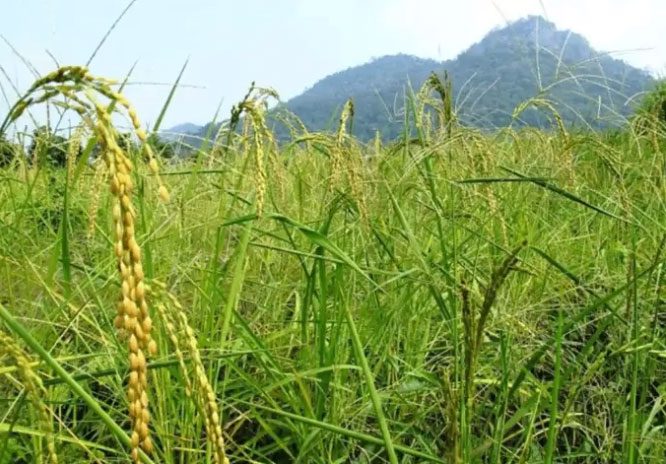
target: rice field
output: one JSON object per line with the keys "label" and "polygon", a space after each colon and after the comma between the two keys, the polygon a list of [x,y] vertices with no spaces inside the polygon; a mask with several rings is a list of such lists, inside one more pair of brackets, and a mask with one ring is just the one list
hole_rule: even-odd
{"label": "rice field", "polygon": [[[0,463],[519,463],[663,463],[666,456],[666,285],[663,281],[666,234],[664,134],[660,128],[632,125],[611,133],[569,132],[545,101],[525,102],[552,112],[553,130],[507,128],[488,133],[457,125],[444,87],[430,86],[408,99],[405,137],[390,143],[357,141],[350,133],[354,104],[345,104],[335,133],[315,133],[293,123],[291,140],[277,142],[266,117],[269,90],[254,89],[234,107],[232,118],[187,158],[164,159],[119,86],[77,67],[65,67],[41,79],[13,106],[0,131],[34,106],[47,104],[80,115],[81,124],[66,141],[64,167],[48,163],[49,141],[38,143],[31,154],[19,143],[0,174]],[[119,117],[132,129],[134,143],[124,143],[116,124]]]}

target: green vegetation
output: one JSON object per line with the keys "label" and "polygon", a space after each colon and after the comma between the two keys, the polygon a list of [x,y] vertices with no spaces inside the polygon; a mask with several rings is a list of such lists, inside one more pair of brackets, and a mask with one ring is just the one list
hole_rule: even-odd
{"label": "green vegetation", "polygon": [[[31,136],[31,142],[27,152],[28,156],[32,159],[34,163],[42,164],[46,163],[59,168],[65,167],[67,162],[68,150],[68,141],[65,137],[50,132],[47,127],[42,126],[36,129]],[[81,153],[77,148],[77,156]]]}
{"label": "green vegetation", "polygon": [[[458,125],[447,98],[447,83],[433,78],[408,101],[403,136],[386,146],[379,137],[367,145],[351,135],[359,105],[345,103],[334,134],[311,132],[294,122],[291,141],[278,146],[264,123],[271,91],[255,88],[232,110],[235,127],[223,126],[213,140],[185,161],[172,160],[161,169],[172,196],[168,204],[157,203],[157,169],[142,170],[142,157],[156,151],[126,100],[77,67],[42,80],[46,92],[51,78],[71,95],[82,88],[95,89],[110,100],[76,133],[98,139],[107,168],[84,162],[95,141],[91,139],[77,162],[79,139],[67,141],[66,170],[42,157],[17,157],[1,171],[0,184],[0,369],[0,462],[60,462],[128,462],[131,448],[135,461],[173,463],[240,462],[662,463],[666,450],[666,337],[664,132],[656,124],[641,132],[630,126],[612,133],[570,132],[564,124],[545,130],[523,128],[484,133]],[[115,105],[128,113],[140,142],[130,143],[112,127],[108,116]],[[521,105],[555,121],[563,119],[547,99],[536,99]],[[151,432],[147,442],[142,432],[145,404],[133,407],[138,388],[147,388]],[[138,324],[128,324],[127,317],[147,300],[149,311]],[[146,363],[142,350],[153,352],[139,334],[157,343],[157,354]],[[57,220],[43,221],[44,205],[57,205]],[[23,107],[19,101],[8,120]]]}
{"label": "green vegetation", "polygon": [[0,135],[0,167],[6,167],[12,163],[16,156],[17,151],[17,147],[12,144],[6,140],[4,136]]}
{"label": "green vegetation", "polygon": [[666,128],[666,81],[663,80],[658,82],[654,89],[645,96],[640,105],[633,119],[638,128],[644,133],[658,134]]}

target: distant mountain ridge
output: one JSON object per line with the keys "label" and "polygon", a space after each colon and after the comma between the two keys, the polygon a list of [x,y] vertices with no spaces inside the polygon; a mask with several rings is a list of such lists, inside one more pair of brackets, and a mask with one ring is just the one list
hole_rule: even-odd
{"label": "distant mountain ridge", "polygon": [[[405,93],[408,83],[417,91],[431,72],[442,73],[446,70],[453,81],[455,111],[462,124],[484,128],[502,127],[512,123],[512,114],[517,105],[532,97],[539,96],[552,100],[567,125],[597,128],[619,125],[633,110],[631,97],[650,88],[655,81],[647,72],[593,49],[584,37],[571,31],[560,30],[552,23],[539,16],[531,16],[493,30],[454,59],[442,62],[402,54],[384,57],[329,75],[301,94],[279,105],[275,111],[288,110],[300,118],[309,130],[333,130],[337,124],[337,115],[347,98],[353,98],[355,107],[354,135],[369,141],[378,130],[386,140],[397,137],[405,126],[402,118]],[[512,124],[542,126],[550,124],[544,114],[533,109],[524,113]]]}
{"label": "distant mountain ridge", "polygon": [[201,132],[202,126],[192,123],[182,123],[160,132],[161,138],[166,141],[174,141],[184,136],[197,135]]}

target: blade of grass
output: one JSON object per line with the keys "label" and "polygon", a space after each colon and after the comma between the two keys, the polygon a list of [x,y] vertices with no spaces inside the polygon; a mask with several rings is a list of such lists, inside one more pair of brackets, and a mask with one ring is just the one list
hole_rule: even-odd
{"label": "blade of grass", "polygon": [[[241,403],[245,404],[249,407],[260,409],[274,414],[286,417],[295,421],[304,423],[308,425],[332,432],[337,434],[368,443],[379,445],[384,445],[384,439],[360,432],[343,428],[332,424],[272,408],[257,404],[241,401]],[[422,452],[413,449],[408,447],[396,444],[394,449],[406,455],[412,456],[424,459],[430,462],[434,462],[443,464],[445,461],[438,457]]]}
{"label": "blade of grass", "polygon": [[551,390],[550,403],[550,416],[545,455],[544,460],[545,464],[553,464],[559,420],[558,419],[560,386],[561,376],[562,353],[563,333],[563,312],[561,308],[558,312],[557,329],[555,339],[555,356],[554,377]]}
{"label": "blade of grass", "polygon": [[163,119],[176,91],[190,59],[187,59],[184,63],[176,79],[171,88],[166,100],[163,105],[154,124],[152,131],[154,135],[157,135]]}
{"label": "blade of grass", "polygon": [[101,40],[96,46],[91,55],[88,59],[86,63],[86,67],[89,67],[99,51],[110,35],[115,28],[129,10],[136,2],[138,0],[131,0],[105,33]]}
{"label": "blade of grass", "polygon": [[599,213],[606,216],[623,222],[627,222],[627,220],[616,215],[592,204],[573,194],[551,183],[532,177],[531,178],[511,169],[500,166],[500,168],[506,171],[543,188],[559,195],[569,200],[582,205]]}
{"label": "blade of grass", "polygon": [[350,331],[352,344],[357,360],[360,364],[374,409],[381,432],[384,444],[391,464],[397,464],[398,461],[386,418],[383,412],[381,401],[374,384],[374,376],[369,366],[363,350],[363,346],[361,341],[349,306],[345,307],[345,315]]}

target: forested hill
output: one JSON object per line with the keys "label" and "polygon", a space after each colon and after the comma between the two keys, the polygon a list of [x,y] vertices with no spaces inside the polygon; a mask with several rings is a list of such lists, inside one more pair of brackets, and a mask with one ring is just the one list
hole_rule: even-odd
{"label": "forested hill", "polygon": [[[654,81],[649,74],[592,48],[586,39],[577,33],[557,29],[556,25],[541,17],[531,16],[490,32],[479,42],[473,45],[452,60],[441,62],[403,54],[383,57],[330,75],[314,84],[310,89],[280,105],[275,111],[286,109],[297,115],[310,130],[333,129],[337,124],[337,115],[347,98],[353,98],[355,107],[354,136],[370,140],[378,129],[385,139],[395,138],[403,129],[403,105],[407,85],[417,90],[432,71],[442,74],[446,70],[453,81],[454,103],[458,118],[463,124],[485,128],[507,126],[512,120],[512,114],[517,105],[531,97],[542,96],[552,101],[568,125],[599,128],[618,124],[633,110],[631,97],[649,88]],[[549,123],[543,112],[529,110],[513,123],[541,126]]]}

